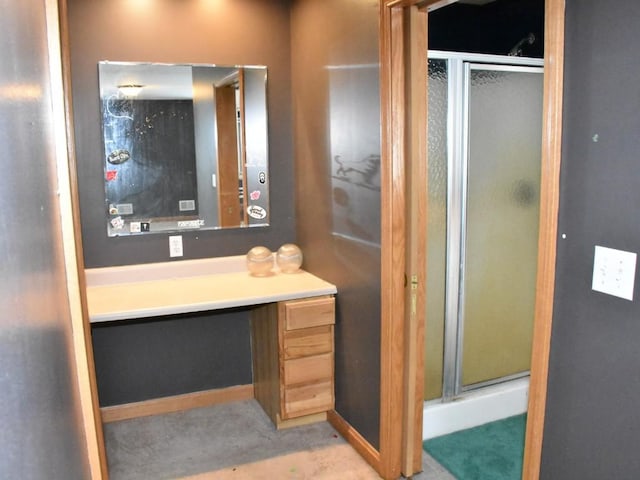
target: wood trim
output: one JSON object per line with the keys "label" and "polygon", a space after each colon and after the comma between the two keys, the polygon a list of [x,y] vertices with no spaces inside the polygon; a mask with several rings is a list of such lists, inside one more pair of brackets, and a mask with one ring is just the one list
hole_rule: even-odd
{"label": "wood trim", "polygon": [[418,3],[419,0],[388,0],[386,3],[386,7],[389,8],[405,7],[409,7],[415,3]]}
{"label": "wood trim", "polygon": [[280,386],[280,363],[279,358],[280,344],[279,311],[283,308],[281,302],[267,304],[251,309],[250,313],[251,343],[253,374],[254,396],[274,424],[278,425],[278,419],[282,412],[281,406],[284,400]]}
{"label": "wood trim", "polygon": [[399,477],[401,470],[403,420],[405,407],[404,374],[404,331],[405,316],[404,309],[405,243],[405,154],[405,84],[404,15],[403,8],[391,8],[398,3],[380,1],[381,120],[382,128],[381,189],[382,195],[381,204],[382,250],[381,267],[381,344],[380,453],[379,473],[385,480]]}
{"label": "wood trim", "polygon": [[241,216],[245,225],[249,223],[247,216],[248,202],[249,190],[248,192],[247,173],[246,142],[246,112],[245,89],[245,68],[238,68],[238,74],[239,88],[241,92],[239,106],[241,123],[240,158],[242,169],[243,200]]}
{"label": "wood trim", "polygon": [[232,85],[214,86],[214,94],[217,141],[216,145],[217,167],[218,219],[220,227],[236,227],[241,217],[241,206],[238,200],[239,173],[238,168],[238,144],[236,102],[236,88]]}
{"label": "wood trim", "polygon": [[458,2],[458,0],[423,0],[417,2],[418,8],[425,10],[432,11],[449,5]]}
{"label": "wood trim", "polygon": [[[64,176],[68,184],[59,184],[61,207],[65,233],[65,265],[67,276],[67,287],[72,325],[75,362],[79,388],[79,393],[89,465],[92,479],[108,479],[108,470],[101,416],[99,405],[91,334],[86,297],[86,284],[85,280],[78,196],[78,189],[73,120],[67,0],[47,0],[47,15],[55,13],[55,19],[49,19],[48,26],[50,30],[49,46],[60,45],[60,51],[52,52],[50,62],[59,57],[62,77],[63,118],[61,123],[66,131],[61,136],[59,148],[64,148],[58,155],[65,156],[67,170]],[[59,38],[51,38],[54,32]],[[54,97],[60,92],[53,92]]]}
{"label": "wood trim", "polygon": [[541,193],[537,289],[536,297],[527,423],[523,469],[523,479],[539,479],[546,404],[549,357],[552,328],[555,275],[557,229],[560,190],[559,186],[561,159],[563,93],[565,5],[565,0],[545,0],[545,55],[542,158],[541,181]]}
{"label": "wood trim", "polygon": [[[403,7],[408,7],[417,6],[420,8],[424,8],[429,6],[432,4],[439,2],[443,0],[387,0],[386,4],[388,8]],[[459,0],[447,0],[455,2]]]}
{"label": "wood trim", "polygon": [[327,413],[327,420],[333,427],[375,470],[380,471],[381,459],[381,454],[353,427],[339,414],[334,409]]}
{"label": "wood trim", "polygon": [[407,153],[407,195],[410,200],[407,204],[407,263],[408,285],[406,289],[406,322],[405,329],[406,349],[405,354],[406,390],[404,418],[402,473],[406,478],[422,470],[422,429],[423,417],[425,356],[424,345],[426,306],[427,194],[426,182],[428,177],[427,164],[427,85],[428,78],[427,61],[427,13],[415,7],[405,9],[409,50],[407,70],[407,96],[406,122],[408,126]]}
{"label": "wood trim", "polygon": [[154,415],[164,414],[237,401],[247,400],[254,398],[253,384],[248,384],[219,389],[190,393],[113,406],[101,407],[103,421],[106,423]]}
{"label": "wood trim", "polygon": [[292,428],[300,426],[308,425],[314,423],[325,421],[327,420],[327,412],[321,412],[319,413],[315,413],[289,419],[285,420],[281,420],[279,415],[277,415],[277,419],[275,423],[277,430]]}

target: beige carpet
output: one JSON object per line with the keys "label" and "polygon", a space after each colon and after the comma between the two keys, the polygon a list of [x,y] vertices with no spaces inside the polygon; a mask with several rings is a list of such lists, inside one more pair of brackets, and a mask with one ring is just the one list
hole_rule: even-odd
{"label": "beige carpet", "polygon": [[271,480],[276,479],[299,480],[313,479],[322,480],[379,480],[380,478],[376,473],[350,446],[342,444],[329,446],[318,449],[288,454],[256,462],[189,477],[183,477],[184,480]]}
{"label": "beige carpet", "polygon": [[190,480],[229,479],[237,480],[262,479],[304,480],[308,479],[375,480],[381,478],[346,442],[327,422],[277,431],[257,403],[252,400],[181,412],[105,424],[105,439],[111,480],[186,479]]}

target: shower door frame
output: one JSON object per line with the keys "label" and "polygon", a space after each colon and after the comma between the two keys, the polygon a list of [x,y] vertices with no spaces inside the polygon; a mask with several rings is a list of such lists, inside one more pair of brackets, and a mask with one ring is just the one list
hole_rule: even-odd
{"label": "shower door frame", "polygon": [[544,60],[535,58],[429,50],[428,59],[447,60],[447,176],[446,267],[444,349],[442,399],[446,401],[454,399],[467,392],[530,375],[527,371],[467,386],[462,385],[462,352],[464,329],[464,313],[462,307],[464,300],[464,289],[467,195],[469,151],[469,77],[471,70],[485,68],[489,70],[544,74]]}

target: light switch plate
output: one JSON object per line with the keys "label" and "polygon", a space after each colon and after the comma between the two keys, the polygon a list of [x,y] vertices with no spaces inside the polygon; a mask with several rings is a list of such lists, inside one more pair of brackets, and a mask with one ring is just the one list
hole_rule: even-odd
{"label": "light switch plate", "polygon": [[637,254],[632,252],[623,251],[600,246],[595,246],[593,277],[592,284],[592,290],[630,300],[633,300],[635,274]]}
{"label": "light switch plate", "polygon": [[179,257],[183,256],[183,249],[182,236],[170,236],[169,239],[170,257]]}

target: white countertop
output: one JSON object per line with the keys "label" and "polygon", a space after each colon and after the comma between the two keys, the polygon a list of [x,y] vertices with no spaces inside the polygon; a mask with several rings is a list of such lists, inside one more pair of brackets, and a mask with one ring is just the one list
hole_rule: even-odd
{"label": "white countertop", "polygon": [[88,307],[90,319],[92,323],[203,311],[261,304],[338,293],[335,286],[303,270],[289,274],[278,272],[266,277],[252,277],[246,269],[244,255],[201,260],[191,260],[119,267],[86,269]]}

